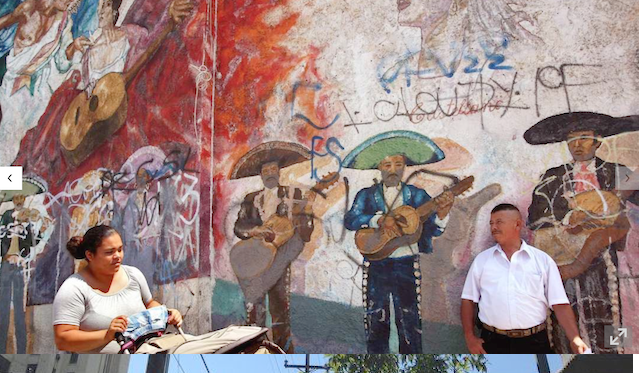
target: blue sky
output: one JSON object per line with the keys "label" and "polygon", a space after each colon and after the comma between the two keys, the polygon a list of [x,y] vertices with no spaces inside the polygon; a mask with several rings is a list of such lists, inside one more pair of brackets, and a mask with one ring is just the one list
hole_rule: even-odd
{"label": "blue sky", "polygon": [[[285,359],[290,364],[301,365],[305,364],[305,355],[202,355],[211,373],[247,373],[251,372],[270,373],[294,373],[298,370],[284,368]],[[488,363],[488,373],[537,373],[536,361],[534,355],[487,355]],[[207,373],[200,355],[171,355],[169,373]],[[132,356],[129,373],[141,373],[145,371],[147,356]],[[561,358],[557,355],[549,355],[550,370],[554,373],[561,367]],[[327,359],[322,355],[311,355],[311,365],[323,365]]]}

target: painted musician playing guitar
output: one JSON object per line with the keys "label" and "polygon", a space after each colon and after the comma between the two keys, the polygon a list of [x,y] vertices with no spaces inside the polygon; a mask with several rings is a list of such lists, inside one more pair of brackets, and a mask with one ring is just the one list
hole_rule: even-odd
{"label": "painted musician playing guitar", "polygon": [[317,194],[337,182],[338,174],[330,174],[309,191],[305,188],[282,185],[280,178],[280,169],[310,160],[310,151],[302,145],[287,142],[273,141],[258,145],[246,154],[236,163],[231,179],[260,175],[264,189],[247,194],[243,199],[234,228],[235,235],[242,240],[234,245],[230,253],[230,261],[243,292],[247,310],[248,324],[266,325],[266,299],[268,295],[268,306],[272,319],[273,341],[288,353],[294,353],[290,319],[290,304],[291,264],[302,252],[306,243],[310,241],[314,230],[313,211],[312,206]]}
{"label": "painted musician playing guitar", "polygon": [[[363,295],[366,313],[365,324],[368,353],[389,353],[390,319],[390,297],[392,296],[399,339],[399,353],[422,353],[422,326],[420,310],[421,288],[420,253],[432,253],[432,238],[442,234],[448,221],[448,215],[454,201],[454,194],[447,190],[433,201],[424,189],[402,182],[406,165],[417,165],[436,162],[443,159],[443,152],[427,137],[408,131],[395,131],[376,136],[368,140],[346,157],[344,162],[347,168],[372,169],[376,165],[381,174],[382,182],[361,190],[357,194],[350,210],[346,213],[344,221],[346,229],[358,231],[356,238],[357,247],[364,256]],[[402,236],[409,225],[414,224],[409,220],[415,220],[420,229],[414,240],[403,242],[388,253],[376,258],[366,254],[367,250],[384,240],[379,246]],[[432,206],[431,212],[413,219],[397,212],[406,209],[413,211],[424,205]],[[368,242],[364,239],[358,242],[358,238],[364,231],[370,238]],[[403,154],[391,153],[392,149],[406,149]]]}
{"label": "painted musician playing guitar", "polygon": [[[81,68],[72,71],[69,77],[54,93],[48,106],[35,127],[25,135],[13,164],[22,166],[25,173],[37,174],[49,182],[53,191],[63,189],[67,176],[89,160],[96,164],[104,165],[107,161],[101,158],[100,145],[109,140],[119,144],[124,141],[112,140],[118,136],[115,132],[127,118],[127,85],[161,47],[168,36],[191,14],[193,7],[191,0],[173,0],[160,11],[159,20],[148,28],[132,23],[117,26],[118,19],[124,17],[119,13],[122,0],[105,0],[99,2],[97,11],[99,22],[99,28],[88,37],[79,37],[67,50],[68,54]],[[138,123],[129,117],[129,130],[126,143],[136,143],[130,139],[132,134],[145,133]],[[134,150],[125,149],[124,153],[129,154]],[[165,132],[158,129],[158,133]]]}

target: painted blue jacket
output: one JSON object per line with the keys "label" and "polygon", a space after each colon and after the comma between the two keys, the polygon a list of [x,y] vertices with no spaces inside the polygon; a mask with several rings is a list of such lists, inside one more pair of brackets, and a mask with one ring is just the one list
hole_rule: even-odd
{"label": "painted blue jacket", "polygon": [[[370,221],[378,211],[388,213],[384,202],[382,184],[380,183],[363,189],[358,192],[351,208],[345,215],[344,222],[346,228],[350,230],[357,230],[369,227]],[[419,252],[424,253],[430,253],[433,251],[432,244],[432,237],[440,236],[444,229],[435,224],[435,214],[433,214],[424,222],[422,234],[418,242]],[[416,208],[431,199],[427,192],[415,186],[402,183],[402,195],[404,204]]]}

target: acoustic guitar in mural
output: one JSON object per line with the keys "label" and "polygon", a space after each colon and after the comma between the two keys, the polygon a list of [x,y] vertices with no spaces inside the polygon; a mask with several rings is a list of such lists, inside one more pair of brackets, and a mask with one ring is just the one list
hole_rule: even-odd
{"label": "acoustic guitar in mural", "polygon": [[[237,277],[241,279],[255,278],[263,273],[271,267],[275,258],[277,251],[291,239],[295,234],[296,228],[294,224],[288,217],[286,204],[283,201],[278,207],[276,213],[271,216],[264,222],[263,227],[266,228],[266,232],[258,236],[245,240],[241,240],[232,247],[230,253],[230,261],[233,269]],[[329,188],[339,180],[337,173],[330,173],[317,183],[309,192],[305,198],[311,203],[316,196]],[[292,211],[293,216],[304,213],[301,208],[294,205]],[[293,200],[294,203],[301,200]]]}
{"label": "acoustic guitar in mural", "polygon": [[[389,215],[393,217],[401,223],[400,227],[403,235],[398,236],[387,230],[370,228],[360,229],[355,233],[355,242],[358,249],[363,256],[369,260],[375,261],[385,259],[394,252],[397,248],[416,243],[421,236],[424,222],[437,210],[437,202],[438,196],[421,205],[416,209],[407,205],[401,206],[391,211]],[[458,182],[449,190],[454,196],[458,196],[472,187],[474,181],[474,177],[470,176]]]}
{"label": "acoustic guitar in mural", "polygon": [[95,149],[113,135],[125,122],[127,115],[127,107],[128,103],[127,90],[129,85],[144,65],[155,53],[164,40],[174,28],[175,23],[170,21],[160,34],[143,54],[129,70],[123,73],[114,72],[107,74],[98,80],[90,95],[85,92],[79,93],[71,103],[62,120],[60,135],[60,140],[63,152],[68,160],[76,166],[89,156]]}
{"label": "acoustic guitar in mural", "polygon": [[[580,193],[569,199],[570,213],[568,220],[568,226],[541,228],[534,232],[534,245],[549,254],[558,265],[569,265],[575,261],[588,237],[596,230],[613,226],[625,207],[622,201],[614,192],[599,190],[593,190]],[[566,228],[574,230],[569,233]]]}

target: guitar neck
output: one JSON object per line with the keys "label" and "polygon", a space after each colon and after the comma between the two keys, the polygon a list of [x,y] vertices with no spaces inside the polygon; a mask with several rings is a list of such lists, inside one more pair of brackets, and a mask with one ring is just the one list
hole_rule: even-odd
{"label": "guitar neck", "polygon": [[416,210],[419,217],[422,222],[424,221],[437,210],[437,208],[436,199],[431,199],[431,200],[419,206]]}
{"label": "guitar neck", "polygon": [[132,67],[123,74],[124,76],[125,84],[127,88],[138,73],[141,69],[148,61],[157,51],[162,43],[167,37],[176,25],[172,19],[170,19],[165,27],[160,34],[151,44],[148,48],[136,62]]}
{"label": "guitar neck", "polygon": [[[436,201],[439,196],[434,198],[419,206],[416,210],[419,217],[422,222],[426,220],[430,216],[437,210],[437,205]],[[471,187],[475,177],[471,176],[462,180],[451,188],[449,190],[454,196],[458,196]]]}

